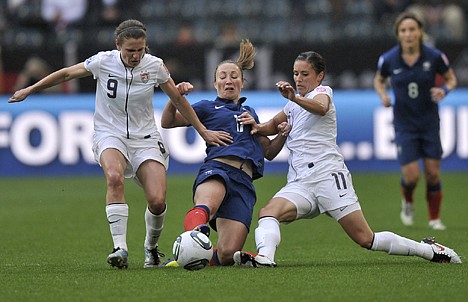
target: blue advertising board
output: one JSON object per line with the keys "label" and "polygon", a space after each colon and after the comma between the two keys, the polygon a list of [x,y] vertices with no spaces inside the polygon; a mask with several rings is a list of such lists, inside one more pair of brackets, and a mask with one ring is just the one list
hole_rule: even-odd
{"label": "blue advertising board", "polygon": [[[0,104],[0,177],[19,176],[60,175],[86,175],[102,173],[92,154],[94,94],[60,95],[44,95],[32,95],[25,102],[8,104],[6,101],[9,96],[2,96],[3,100]],[[337,109],[338,129],[338,143],[352,172],[378,172],[399,171],[399,166],[396,160],[396,149],[393,141],[392,110],[381,106],[378,98],[374,91],[347,90],[334,92],[334,101]],[[468,89],[457,89],[444,100],[440,107],[442,144],[444,151],[442,169],[453,171],[468,171]],[[203,160],[205,145],[204,141],[190,128],[160,129],[171,156],[169,173],[195,173]],[[247,104],[255,108],[261,121],[266,121],[280,111],[287,101],[274,91],[244,91],[243,96],[247,97]],[[266,173],[286,173],[288,152],[285,148],[274,161],[266,162]],[[155,115],[158,123],[167,98],[163,93],[156,93],[154,97]],[[192,93],[186,97],[192,103],[202,99],[213,99],[215,91]]]}

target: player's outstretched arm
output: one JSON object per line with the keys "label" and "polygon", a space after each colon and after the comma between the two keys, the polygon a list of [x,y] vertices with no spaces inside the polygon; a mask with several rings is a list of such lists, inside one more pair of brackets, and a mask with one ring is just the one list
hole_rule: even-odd
{"label": "player's outstretched arm", "polygon": [[79,78],[91,75],[86,69],[83,62],[82,62],[75,65],[68,67],[63,68],[52,73],[42,79],[36,83],[32,85],[25,88],[19,90],[14,93],[12,97],[8,101],[9,103],[18,102],[22,101],[32,94],[42,90],[59,84],[72,79]]}
{"label": "player's outstretched arm", "polygon": [[167,108],[167,115],[162,120],[162,127],[168,128],[185,125],[192,125],[206,142],[213,145],[218,146],[222,145],[226,147],[228,143],[232,143],[232,137],[226,131],[215,131],[209,130],[201,123],[192,107],[185,97],[179,91],[172,79],[169,79],[165,84],[161,84],[161,88],[169,97],[172,104],[179,112],[181,116],[185,119],[185,124],[181,119],[177,117],[177,112],[174,113],[174,109],[173,107],[166,105],[165,112]]}

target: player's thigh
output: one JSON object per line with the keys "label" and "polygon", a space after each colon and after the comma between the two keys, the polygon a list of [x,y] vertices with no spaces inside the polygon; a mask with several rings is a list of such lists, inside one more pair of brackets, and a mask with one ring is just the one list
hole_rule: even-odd
{"label": "player's thigh", "polygon": [[270,216],[275,217],[280,222],[290,222],[296,219],[297,215],[297,210],[296,205],[291,202],[287,199],[283,197],[274,197],[262,208],[260,209],[259,214],[259,218]]}
{"label": "player's thigh", "polygon": [[143,188],[145,196],[148,201],[159,202],[165,202],[167,180],[166,179],[166,169],[164,165],[157,161],[153,160],[147,160],[141,164],[137,172],[137,177]]}
{"label": "player's thigh", "polygon": [[100,153],[100,163],[107,179],[110,181],[113,179],[123,179],[124,174],[127,167],[127,160],[122,153],[118,150],[114,148],[107,148]]}
{"label": "player's thigh", "polygon": [[216,213],[219,207],[223,201],[225,197],[226,193],[226,189],[224,181],[221,177],[215,176],[216,177],[211,177],[205,180],[201,183],[197,185],[194,195],[194,203],[197,205],[206,205],[210,210],[212,214]]}
{"label": "player's thigh", "polygon": [[[340,219],[338,221],[342,227],[351,239],[361,246],[369,249],[372,242],[373,237],[373,233],[366,220],[361,210],[359,209],[354,211],[353,211],[348,214]],[[334,211],[339,211],[338,209]]]}

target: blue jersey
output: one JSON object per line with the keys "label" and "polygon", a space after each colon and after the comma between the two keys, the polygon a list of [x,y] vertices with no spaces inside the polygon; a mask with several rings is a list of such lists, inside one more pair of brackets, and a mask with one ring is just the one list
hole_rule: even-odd
{"label": "blue jersey", "polygon": [[235,156],[242,159],[251,160],[253,164],[253,180],[263,176],[264,164],[264,152],[258,140],[255,136],[250,134],[251,129],[251,125],[242,125],[237,121],[237,117],[246,111],[259,123],[258,117],[254,109],[248,106],[244,106],[245,98],[240,98],[237,105],[231,101],[217,97],[214,101],[207,100],[203,100],[192,105],[198,117],[207,129],[215,131],[226,131],[233,137],[233,143],[226,146],[221,146],[207,145],[205,162],[212,159],[223,156]]}
{"label": "blue jersey", "polygon": [[412,66],[408,66],[401,57],[401,48],[399,45],[394,47],[379,58],[378,69],[383,78],[391,77],[391,84],[395,97],[395,102],[393,106],[394,118],[394,126],[396,131],[420,131],[426,129],[439,129],[439,112],[438,105],[431,100],[430,89],[435,86],[436,74],[443,74],[449,70],[450,66],[447,57],[440,50],[423,45],[421,50],[421,54],[416,63]]}

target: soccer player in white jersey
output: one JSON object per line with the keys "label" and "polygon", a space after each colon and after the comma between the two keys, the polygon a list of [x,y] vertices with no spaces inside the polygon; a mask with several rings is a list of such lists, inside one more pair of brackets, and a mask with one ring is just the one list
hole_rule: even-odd
{"label": "soccer player in white jersey", "polygon": [[166,212],[166,171],[168,167],[168,154],[154,120],[153,96],[155,87],[159,87],[169,96],[171,101],[207,143],[218,146],[233,142],[228,132],[208,130],[199,120],[186,98],[180,94],[162,60],[148,53],[147,37],[145,25],[137,20],[130,19],[122,22],[115,30],[115,38],[116,50],[99,52],[85,61],[70,67],[66,67],[52,73],[29,87],[16,91],[8,102],[20,102],[33,93],[69,80],[93,75],[97,82],[94,126],[93,149],[96,160],[102,167],[107,182],[106,203],[106,212],[114,247],[113,251],[107,256],[107,262],[113,267],[128,268],[128,250],[126,236],[127,232],[128,206],[124,193],[124,178],[133,178],[143,189],[148,205],[145,212],[146,232],[144,245],[145,255],[144,268],[159,266],[161,254],[158,249],[158,240],[162,231]]}
{"label": "soccer player in white jersey", "polygon": [[294,63],[293,72],[297,93],[290,83],[283,81],[277,82],[277,87],[282,96],[289,100],[281,112],[266,123],[258,124],[250,117],[246,117],[239,122],[253,125],[252,133],[258,133],[264,135],[273,135],[278,133],[277,124],[288,121],[292,128],[285,143],[289,151],[289,169],[287,177],[287,183],[259,212],[258,226],[255,231],[255,238],[258,254],[241,251],[234,253],[234,261],[241,266],[260,267],[275,267],[275,253],[281,237],[279,223],[289,223],[299,219],[313,218],[323,213],[335,219],[342,227],[351,239],[364,248],[375,251],[384,251],[392,255],[416,256],[436,262],[461,263],[460,257],[451,249],[436,243],[433,238],[425,238],[420,243],[400,236],[388,231],[374,233],[366,221],[353,187],[351,175],[345,164],[344,159],[336,143],[337,130],[336,121],[336,109],[333,102],[333,93],[330,87],[321,85],[325,72],[325,62],[321,55],[312,51],[299,54]]}

